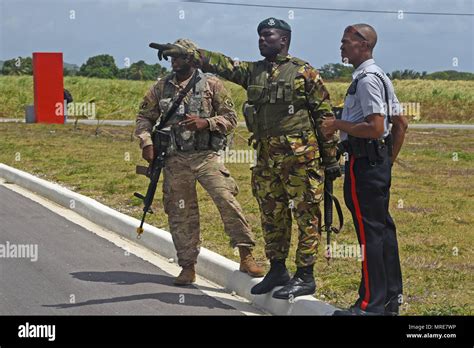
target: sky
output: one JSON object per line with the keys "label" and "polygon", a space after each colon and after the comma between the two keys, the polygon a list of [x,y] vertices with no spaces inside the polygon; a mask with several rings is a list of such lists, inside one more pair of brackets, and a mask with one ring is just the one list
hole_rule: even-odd
{"label": "sky", "polygon": [[[20,56],[31,56],[32,52],[63,52],[65,62],[82,65],[89,57],[100,54],[109,54],[114,56],[117,66],[122,69],[127,63],[143,60],[151,64],[157,62],[156,51],[148,47],[149,42],[172,42],[179,38],[189,38],[200,47],[219,52],[241,60],[259,60],[257,26],[260,21],[271,16],[286,20],[292,26],[292,38],[290,54],[305,60],[318,68],[325,64],[340,62],[340,40],[344,29],[348,24],[367,23],[373,26],[378,34],[378,43],[374,52],[375,61],[387,72],[403,69],[431,72],[445,70],[453,70],[474,72],[474,16],[409,15],[406,11],[474,14],[474,0],[259,0],[219,0],[225,2],[285,6],[289,8],[271,8],[219,5],[173,0],[0,0],[0,61]],[[336,12],[300,9],[296,7],[309,7],[393,11],[394,13]]]}

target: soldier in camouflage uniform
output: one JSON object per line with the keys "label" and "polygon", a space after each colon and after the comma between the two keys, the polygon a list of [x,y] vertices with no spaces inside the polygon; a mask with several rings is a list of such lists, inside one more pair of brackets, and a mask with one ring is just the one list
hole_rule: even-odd
{"label": "soldier in camouflage uniform", "polygon": [[[232,247],[238,247],[241,258],[240,270],[256,277],[263,277],[264,269],[256,264],[250,250],[255,244],[250,227],[236,198],[238,188],[229,171],[219,160],[218,152],[225,146],[225,136],[235,128],[237,121],[231,98],[221,81],[216,76],[198,71],[199,80],[186,96],[180,106],[164,127],[171,134],[171,143],[166,156],[164,171],[163,196],[164,209],[168,216],[170,229],[178,258],[178,264],[183,268],[181,273],[175,280],[175,285],[187,285],[195,281],[195,265],[199,252],[201,241],[200,234],[198,201],[196,191],[197,180],[209,194],[218,208]],[[159,119],[167,113],[180,90],[184,89],[193,78],[196,69],[190,56],[185,52],[172,57],[173,74],[157,81],[150,89],[143,100],[136,121],[136,136],[139,137],[144,159],[151,161],[154,157],[151,134],[152,129]],[[188,40],[179,39],[174,44],[184,49],[196,49],[195,45]]]}
{"label": "soldier in camouflage uniform", "polygon": [[[271,261],[271,269],[262,281],[251,289],[252,294],[265,294],[278,285],[285,285],[282,289],[274,292],[273,297],[283,299],[314,293],[316,288],[313,271],[321,230],[321,217],[320,206],[323,196],[324,171],[333,178],[340,175],[340,169],[335,157],[337,138],[319,139],[323,145],[320,153],[310,117],[314,118],[318,128],[324,114],[332,115],[330,105],[324,101],[329,95],[318,72],[307,63],[288,54],[292,28],[285,22],[274,18],[268,18],[260,23],[258,27],[260,53],[266,59],[255,62],[238,62],[222,54],[201,49],[193,52],[195,59],[199,61],[203,71],[213,72],[244,87],[247,91],[248,100],[244,106],[245,120],[257,150],[257,164],[252,169],[252,189],[260,207],[262,228],[264,232],[266,257]],[[296,254],[297,272],[291,280],[285,265],[290,245],[292,221],[292,214],[298,226],[298,244]],[[179,47],[167,44],[157,46],[159,58],[181,51]]]}

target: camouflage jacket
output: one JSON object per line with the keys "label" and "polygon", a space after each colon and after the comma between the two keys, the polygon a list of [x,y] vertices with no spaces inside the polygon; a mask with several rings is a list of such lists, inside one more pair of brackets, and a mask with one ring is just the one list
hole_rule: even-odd
{"label": "camouflage jacket", "polygon": [[[207,118],[210,126],[209,131],[218,131],[223,134],[228,134],[237,126],[237,116],[235,111],[233,102],[229,93],[224,86],[221,80],[215,76],[208,74],[204,96],[203,106],[212,117]],[[173,85],[177,94],[186,86],[190,79],[179,84],[174,75],[159,79],[148,91],[142,101],[136,120],[136,127],[135,134],[140,140],[140,146],[143,150],[144,146],[152,145],[151,133],[154,125],[158,122],[162,114],[160,109],[159,102],[163,97],[164,84],[169,83]],[[192,89],[184,99],[183,103],[187,104],[192,91]]]}
{"label": "camouflage jacket", "polygon": [[[318,120],[316,123],[317,132],[322,145],[321,154],[323,160],[335,157],[336,153],[336,146],[338,141],[338,137],[334,136],[330,139],[323,139],[319,129],[322,120],[322,116],[331,116],[333,115],[329,99],[329,94],[318,71],[306,62],[300,69],[295,79],[294,88],[297,96],[306,96],[310,105],[318,105],[324,97],[325,99],[313,114],[313,119]],[[247,89],[249,80],[255,66],[259,62],[237,61],[220,53],[199,49],[198,52],[200,66],[203,71],[214,73]],[[278,56],[276,61],[273,65],[270,75],[273,79],[277,79],[279,72],[279,66],[290,60],[291,56]]]}

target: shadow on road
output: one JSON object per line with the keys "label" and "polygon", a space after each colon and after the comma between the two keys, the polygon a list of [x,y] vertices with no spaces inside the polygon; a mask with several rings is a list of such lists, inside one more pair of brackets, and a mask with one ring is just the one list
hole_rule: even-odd
{"label": "shadow on road", "polygon": [[[143,283],[148,283],[164,285],[176,287],[173,283],[174,277],[162,275],[141,273],[137,272],[115,271],[108,271],[104,272],[80,272],[70,273],[73,278],[83,281],[111,283],[119,285],[131,285]],[[210,290],[219,293],[228,293],[223,289],[213,288],[201,285],[198,287],[203,290]],[[194,286],[187,286],[187,288],[197,288]]]}
{"label": "shadow on road", "polygon": [[44,307],[62,309],[93,305],[106,304],[122,302],[149,300],[157,300],[164,303],[175,305],[189,306],[226,309],[235,309],[207,295],[201,293],[197,294],[189,293],[199,291],[195,286],[177,287],[173,285],[174,277],[170,276],[121,271],[107,271],[105,272],[78,272],[70,273],[73,278],[83,281],[111,283],[118,285],[132,285],[144,283],[148,283],[168,286],[172,286],[176,292],[165,292],[130,295],[109,298],[93,299],[76,303],[66,303],[46,305],[41,305]]}
{"label": "shadow on road", "polygon": [[136,272],[116,271],[107,271],[105,272],[78,272],[70,273],[73,278],[84,281],[114,283],[118,285],[132,285],[142,283],[149,283],[173,286],[173,281],[174,277],[170,276],[161,275],[155,274],[149,274]]}
{"label": "shadow on road", "polygon": [[108,298],[87,300],[87,301],[76,303],[69,303],[46,305],[41,305],[44,307],[62,309],[91,305],[108,304],[113,303],[134,301],[151,300],[157,300],[168,304],[186,306],[204,307],[212,309],[216,308],[233,310],[234,308],[228,305],[222,303],[204,294],[176,293],[162,292],[164,293],[154,293],[123,296]]}

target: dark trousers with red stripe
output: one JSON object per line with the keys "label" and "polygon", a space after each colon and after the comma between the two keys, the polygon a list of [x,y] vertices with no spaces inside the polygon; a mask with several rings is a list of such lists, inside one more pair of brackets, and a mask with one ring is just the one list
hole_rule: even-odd
{"label": "dark trousers with red stripe", "polygon": [[391,179],[391,168],[390,159],[386,150],[382,154],[383,160],[370,164],[367,157],[355,159],[351,154],[345,165],[344,198],[347,206],[351,212],[359,242],[362,248],[363,255],[362,268],[362,277],[359,289],[359,298],[356,303],[362,310],[381,313],[385,311],[398,312],[399,302],[402,292],[402,279],[395,225],[389,213],[389,203]]}

